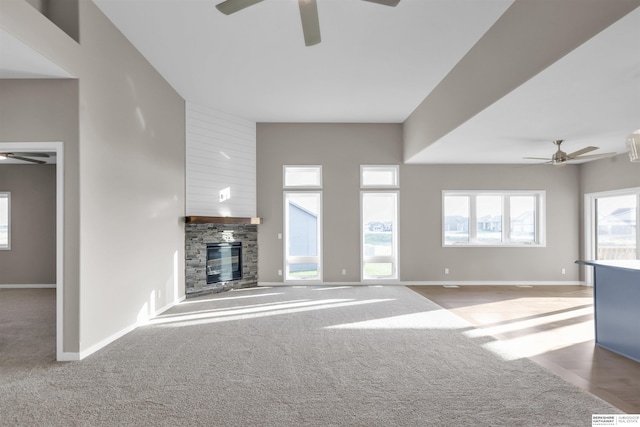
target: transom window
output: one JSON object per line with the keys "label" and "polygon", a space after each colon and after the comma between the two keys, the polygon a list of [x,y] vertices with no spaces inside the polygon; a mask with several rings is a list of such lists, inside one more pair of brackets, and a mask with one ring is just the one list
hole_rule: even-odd
{"label": "transom window", "polygon": [[316,165],[311,165],[309,166],[284,166],[283,170],[284,178],[284,188],[322,188],[322,166]]}
{"label": "transom window", "polygon": [[544,191],[443,191],[443,246],[545,246],[545,238]]}
{"label": "transom window", "polygon": [[399,188],[398,171],[398,165],[361,165],[361,188]]}

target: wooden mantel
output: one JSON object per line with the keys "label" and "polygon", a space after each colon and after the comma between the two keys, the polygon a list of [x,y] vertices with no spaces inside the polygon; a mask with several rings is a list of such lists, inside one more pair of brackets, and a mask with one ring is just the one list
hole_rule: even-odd
{"label": "wooden mantel", "polygon": [[186,216],[186,223],[197,224],[230,224],[253,225],[257,225],[262,223],[262,218],[256,217],[223,217],[201,216]]}

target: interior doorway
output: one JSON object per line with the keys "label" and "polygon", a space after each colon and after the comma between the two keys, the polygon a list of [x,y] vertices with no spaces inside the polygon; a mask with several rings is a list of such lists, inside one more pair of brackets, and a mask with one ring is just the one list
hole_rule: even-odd
{"label": "interior doorway", "polygon": [[19,143],[9,142],[0,142],[0,152],[41,153],[54,153],[56,160],[56,284],[56,358],[58,361],[69,360],[70,353],[64,353],[64,313],[63,309],[64,293],[64,236],[63,232],[64,228],[64,151],[62,142],[23,142]]}

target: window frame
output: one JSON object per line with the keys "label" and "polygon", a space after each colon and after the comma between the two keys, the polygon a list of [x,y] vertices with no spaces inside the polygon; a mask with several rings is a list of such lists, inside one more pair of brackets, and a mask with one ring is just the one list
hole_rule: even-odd
{"label": "window frame", "polygon": [[[361,280],[365,282],[380,281],[378,282],[399,282],[400,274],[400,265],[399,244],[400,234],[399,230],[400,206],[400,192],[397,190],[393,191],[368,189],[370,190],[361,190],[360,195],[360,241],[361,251],[360,262],[361,264],[360,268]],[[365,256],[364,209],[364,198],[368,195],[377,195],[381,194],[388,195],[394,195],[395,199],[395,203],[394,222],[392,230],[392,256]],[[365,265],[369,262],[390,262],[392,265],[392,276],[365,276]]]}
{"label": "window frame", "polygon": [[[399,165],[360,165],[360,185],[361,189],[397,189],[400,187],[399,178]],[[364,179],[364,173],[369,170],[370,171],[384,171],[386,170],[392,172],[394,176],[394,184],[365,184]]]}
{"label": "window frame", "polygon": [[[283,281],[289,283],[305,283],[314,282],[321,283],[323,279],[323,220],[322,216],[323,208],[323,196],[322,191],[285,191],[283,195],[284,242],[283,246],[284,252],[284,262]],[[289,199],[289,195],[312,195],[317,195],[319,204],[318,209],[319,214],[316,226],[317,240],[317,255],[313,256],[289,256],[290,246],[289,211],[287,206]],[[318,272],[316,276],[291,276],[289,266],[292,264],[303,264],[305,263],[316,263]]]}
{"label": "window frame", "polygon": [[[442,248],[471,247],[534,247],[539,248],[546,247],[546,190],[442,190],[441,205],[441,224]],[[502,209],[502,242],[488,242],[478,241],[476,199],[480,196],[500,196]],[[511,223],[509,197],[521,197],[524,196],[535,196],[535,234],[534,242],[511,241],[510,233]],[[446,242],[445,229],[446,220],[445,201],[446,196],[464,196],[469,197],[469,242]]]}
{"label": "window frame", "polygon": [[11,250],[11,192],[5,191],[0,192],[0,197],[6,198],[7,202],[7,245],[0,244],[0,250]]}
{"label": "window frame", "polygon": [[[322,165],[283,165],[283,175],[282,177],[283,189],[297,190],[310,189],[322,189],[323,176],[322,175]],[[317,171],[318,177],[318,185],[287,185],[287,173],[288,169],[298,169],[302,170],[306,169],[310,171],[314,170]]]}

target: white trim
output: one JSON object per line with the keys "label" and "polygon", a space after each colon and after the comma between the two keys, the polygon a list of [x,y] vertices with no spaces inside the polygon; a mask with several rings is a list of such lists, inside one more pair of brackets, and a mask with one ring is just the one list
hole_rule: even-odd
{"label": "white trim", "polygon": [[56,284],[0,284],[0,289],[54,289],[56,288]]}
{"label": "white trim", "polygon": [[11,191],[0,191],[0,195],[5,195],[7,202],[7,245],[0,246],[0,250],[7,250],[7,251],[11,250],[11,234],[12,236],[11,230],[12,226],[11,225]]}
{"label": "white trim", "polygon": [[64,337],[63,338],[64,329],[63,325],[64,319],[64,210],[64,142],[22,142],[18,143],[0,143],[0,151],[39,152],[55,152],[56,158],[56,359],[61,361],[66,359],[67,355],[72,353],[66,353],[63,351]]}
{"label": "white trim", "polygon": [[[283,280],[289,284],[300,283],[322,282],[323,272],[323,194],[322,190],[303,190],[299,191],[283,191],[283,217],[284,223],[283,228],[284,232],[283,251],[284,249],[283,260]],[[317,236],[317,246],[318,256],[289,256],[289,222],[288,195],[317,195],[319,203],[316,228]],[[291,261],[298,261],[294,263],[316,263],[318,270],[317,276],[311,277],[305,279],[296,277],[294,278],[289,278],[289,265]]]}
{"label": "white trim", "polygon": [[454,285],[463,286],[538,286],[569,285],[586,285],[583,281],[515,281],[502,280],[500,281],[403,281],[402,284],[409,286],[422,286],[420,285],[429,286],[439,285],[446,286]]}
{"label": "white trim", "polygon": [[[633,187],[629,188],[590,193],[584,193],[584,222],[583,226],[584,240],[584,247],[583,252],[585,260],[596,260],[597,256],[596,251],[595,233],[596,219],[596,213],[595,200],[599,198],[612,197],[635,194],[639,201],[636,211],[636,223],[640,225],[640,187]],[[587,268],[587,266],[579,266],[583,269],[585,282],[589,286],[593,286],[593,268]],[[640,228],[636,228],[636,239],[637,245],[640,245]]]}
{"label": "white trim", "polygon": [[[399,222],[400,214],[400,193],[399,189],[393,190],[384,190],[364,189],[360,191],[360,277],[363,282],[378,281],[382,281],[387,283],[400,281],[400,241],[400,226]],[[363,202],[366,194],[382,194],[386,195],[391,194],[395,195],[395,208],[393,225],[392,230],[393,243],[392,250],[392,256],[365,257],[364,229],[363,206]],[[365,278],[364,271],[365,262],[370,262],[392,263],[392,276],[388,277],[377,277]]]}
{"label": "white trim", "polygon": [[[399,178],[399,165],[360,165],[360,189],[397,189],[400,187]],[[364,184],[364,174],[365,170],[373,171],[375,170],[384,171],[388,171],[393,173],[393,179],[394,183],[390,184]]]}
{"label": "white trim", "polygon": [[[322,165],[283,165],[283,189],[294,190],[320,189],[322,189],[323,184]],[[310,171],[317,170],[318,178],[318,185],[287,185],[286,177],[288,168],[295,169],[307,169]]]}
{"label": "white trim", "polygon": [[[441,244],[443,248],[467,247],[484,248],[500,247],[519,248],[546,248],[546,190],[442,190],[441,199]],[[488,243],[478,242],[476,201],[477,197],[484,195],[501,196],[502,212],[502,242]],[[519,196],[535,196],[535,242],[511,242],[510,231],[510,207],[508,202],[509,198]],[[469,242],[447,243],[445,239],[445,226],[446,222],[445,209],[445,196],[464,196],[469,198]]]}
{"label": "white trim", "polygon": [[154,318],[171,308],[183,301],[186,297],[184,296],[176,301],[171,302],[163,307],[154,311],[148,318],[136,322],[130,326],[126,327],[86,349],[78,353],[65,353],[68,355],[74,355],[69,357],[75,357],[76,354],[78,359],[67,359],[70,360],[81,360],[96,352],[117,340],[141,326],[145,326]]}
{"label": "white trim", "polygon": [[401,281],[403,280],[395,281],[373,280],[364,282],[312,282],[293,283],[285,282],[258,282],[258,286],[271,287],[294,286],[304,285],[315,286],[374,286],[378,285],[387,286],[459,286],[555,286],[577,285],[586,286],[590,286],[582,281]]}

